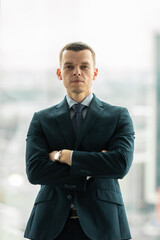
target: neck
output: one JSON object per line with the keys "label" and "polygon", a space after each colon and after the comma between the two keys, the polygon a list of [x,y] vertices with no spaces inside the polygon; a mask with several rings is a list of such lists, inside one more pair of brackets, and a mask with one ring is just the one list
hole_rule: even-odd
{"label": "neck", "polygon": [[85,93],[78,93],[80,94],[75,93],[71,93],[67,92],[68,96],[75,101],[79,103],[81,103],[91,92],[92,91]]}

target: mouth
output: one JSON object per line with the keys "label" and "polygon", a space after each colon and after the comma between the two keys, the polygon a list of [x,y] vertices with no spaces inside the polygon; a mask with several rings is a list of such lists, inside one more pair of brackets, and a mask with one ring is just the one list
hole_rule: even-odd
{"label": "mouth", "polygon": [[77,78],[78,79],[73,79],[72,78],[71,83],[78,83],[85,82],[81,79]]}
{"label": "mouth", "polygon": [[74,80],[72,81],[70,82],[72,83],[76,83],[74,84],[79,83],[83,83],[83,81],[81,80]]}
{"label": "mouth", "polygon": [[73,83],[76,82],[84,82],[81,80],[76,80],[72,81]]}

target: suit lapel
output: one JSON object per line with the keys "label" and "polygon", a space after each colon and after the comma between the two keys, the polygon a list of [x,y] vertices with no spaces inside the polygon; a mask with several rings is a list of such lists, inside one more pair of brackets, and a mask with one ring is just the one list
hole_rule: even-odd
{"label": "suit lapel", "polygon": [[56,119],[63,135],[69,147],[69,149],[73,149],[73,148],[75,144],[76,139],[70,116],[70,114],[68,104],[65,98],[61,103],[57,105],[56,110],[57,108],[56,115]]}
{"label": "suit lapel", "polygon": [[71,120],[70,115],[68,104],[65,97],[61,103],[60,103],[57,105],[56,110],[56,119],[60,129],[63,135],[65,140],[69,147],[69,149],[77,149],[83,139],[87,134],[87,132],[91,129],[94,124],[96,120],[100,115],[103,111],[103,106],[100,100],[94,96],[88,109],[87,114],[84,120],[83,120],[79,135],[77,139],[76,138]]}
{"label": "suit lapel", "polygon": [[100,115],[103,111],[103,106],[101,102],[98,98],[94,97],[96,96],[94,95],[90,105],[88,109],[87,114],[84,120],[83,120],[79,135],[76,142],[75,147],[75,149],[77,149],[83,139],[87,134],[87,132],[91,129],[94,124],[96,120]]}

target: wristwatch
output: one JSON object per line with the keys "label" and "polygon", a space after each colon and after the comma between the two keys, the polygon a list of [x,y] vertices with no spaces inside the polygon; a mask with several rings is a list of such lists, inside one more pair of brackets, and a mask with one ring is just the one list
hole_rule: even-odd
{"label": "wristwatch", "polygon": [[57,151],[55,155],[54,156],[54,160],[56,161],[60,161],[60,157],[62,152],[62,149],[61,151]]}

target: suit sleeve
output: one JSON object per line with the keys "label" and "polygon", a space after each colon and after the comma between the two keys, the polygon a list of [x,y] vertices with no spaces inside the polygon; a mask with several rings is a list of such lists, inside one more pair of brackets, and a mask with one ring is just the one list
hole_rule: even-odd
{"label": "suit sleeve", "polygon": [[74,188],[81,191],[85,187],[85,183],[86,181],[85,177],[79,176],[74,176],[76,177],[71,176],[70,171],[70,166],[67,165],[62,163],[57,162],[53,162],[49,160],[49,148],[46,137],[41,126],[40,119],[39,121],[38,113],[35,113],[31,122],[30,125],[27,136],[26,143],[26,172],[29,180],[32,184],[49,185],[68,188],[64,186],[70,186]]}
{"label": "suit sleeve", "polygon": [[[88,176],[99,176],[111,178],[123,178],[128,172],[131,165],[133,159],[134,141],[134,133],[133,124],[127,109],[123,107],[120,111],[118,123],[114,133],[108,145],[107,152],[103,153],[104,152],[91,152],[73,151],[71,171],[72,174]],[[96,132],[95,137],[96,139]]]}

